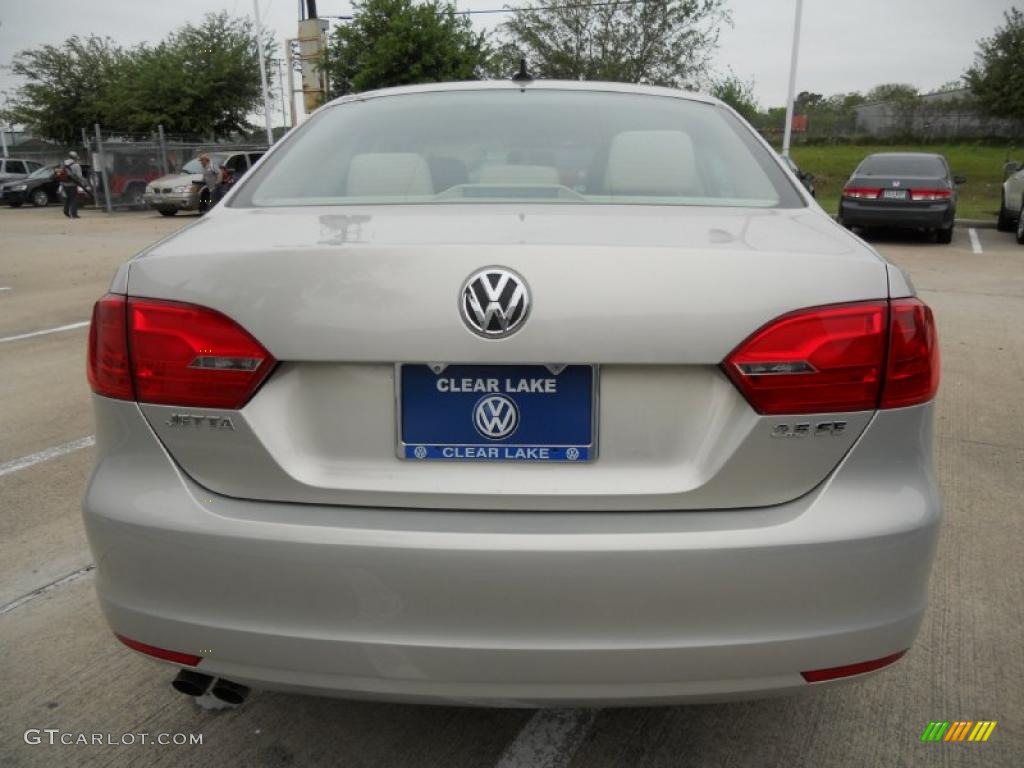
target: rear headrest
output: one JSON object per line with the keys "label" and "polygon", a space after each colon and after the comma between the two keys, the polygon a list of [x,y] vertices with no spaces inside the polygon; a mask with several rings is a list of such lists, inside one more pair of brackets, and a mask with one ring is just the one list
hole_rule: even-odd
{"label": "rear headrest", "polygon": [[546,185],[559,185],[560,181],[556,168],[550,166],[536,165],[491,165],[481,167],[479,182],[483,184],[523,184]]}
{"label": "rear headrest", "polygon": [[397,197],[431,195],[435,192],[428,164],[422,156],[414,153],[365,153],[353,156],[350,164],[346,185],[346,195],[356,197],[393,196]]}
{"label": "rear headrest", "polygon": [[697,170],[693,144],[689,135],[680,131],[653,130],[649,131],[626,131],[615,136],[610,146],[605,185],[609,195],[698,196],[702,194],[702,186]]}

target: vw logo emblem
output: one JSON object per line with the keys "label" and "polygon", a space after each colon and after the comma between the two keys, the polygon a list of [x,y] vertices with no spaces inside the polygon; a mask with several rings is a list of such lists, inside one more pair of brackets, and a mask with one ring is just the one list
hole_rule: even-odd
{"label": "vw logo emblem", "polygon": [[501,267],[487,267],[474,273],[465,281],[460,292],[459,303],[460,314],[467,327],[474,333],[485,338],[503,338],[511,335],[520,329],[527,318],[530,308],[530,296],[525,280],[512,270]]}
{"label": "vw logo emblem", "polygon": [[496,440],[504,438],[512,434],[517,429],[519,421],[519,414],[517,406],[512,399],[502,395],[491,395],[480,399],[476,404],[473,410],[473,420],[475,428],[480,435],[488,439]]}

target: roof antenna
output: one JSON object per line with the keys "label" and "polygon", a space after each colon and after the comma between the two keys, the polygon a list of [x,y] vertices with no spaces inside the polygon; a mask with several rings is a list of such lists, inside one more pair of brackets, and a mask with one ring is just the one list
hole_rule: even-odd
{"label": "roof antenna", "polygon": [[518,72],[511,77],[512,81],[524,86],[528,83],[534,80],[533,76],[528,72],[525,58],[521,58]]}

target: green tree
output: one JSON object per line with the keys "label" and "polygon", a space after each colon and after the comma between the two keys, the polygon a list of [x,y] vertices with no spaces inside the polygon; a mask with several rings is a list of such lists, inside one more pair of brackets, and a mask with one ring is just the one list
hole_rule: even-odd
{"label": "green tree", "polygon": [[475,33],[467,16],[456,14],[455,3],[439,0],[417,3],[412,0],[365,0],[354,3],[354,17],[351,22],[335,28],[329,41],[325,64],[333,96],[385,87],[419,83],[477,79],[483,74],[490,54],[485,35]]}
{"label": "green tree", "polygon": [[1005,25],[996,29],[993,36],[979,41],[974,65],[967,72],[964,77],[980,107],[988,113],[995,116],[1024,119],[1024,13],[1013,7],[1004,13]]}
{"label": "green tree", "polygon": [[866,98],[868,102],[885,102],[893,119],[893,126],[895,133],[910,136],[914,133],[914,122],[921,103],[917,88],[909,84],[893,83],[877,85],[867,93]]}
{"label": "green tree", "polygon": [[[258,52],[253,21],[247,18],[232,17],[225,12],[207,14],[200,25],[185,24],[155,46],[141,46],[133,51],[102,100],[102,108],[110,125],[121,130],[146,131],[161,123],[167,132],[204,135],[244,131],[250,126],[246,116],[263,109]],[[275,45],[271,35],[264,39],[265,52],[269,62]]]}
{"label": "green tree", "polygon": [[825,97],[821,94],[805,91],[799,93],[794,100],[795,113],[801,113],[821,107],[826,103]]}
{"label": "green tree", "polygon": [[4,116],[7,121],[31,126],[36,133],[45,138],[66,143],[77,143],[82,127],[91,128],[94,123],[106,121],[101,105],[118,70],[123,66],[128,55],[111,40],[93,35],[84,38],[74,35],[58,46],[46,45],[18,52],[13,58],[11,72],[29,81],[17,89]]}
{"label": "green tree", "polygon": [[731,72],[727,76],[714,80],[710,89],[710,93],[730,106],[742,115],[749,122],[754,123],[758,120],[759,108],[753,92],[754,81],[744,81]]}
{"label": "green tree", "polygon": [[717,47],[719,28],[732,20],[722,0],[660,0],[656,2],[638,2],[634,0],[607,0],[599,4],[589,0],[532,0],[532,6],[519,10],[501,26],[503,44],[497,67],[505,77],[512,71],[519,56],[525,57],[532,73],[539,77],[572,80],[605,80],[693,88],[705,82],[710,70],[710,58]]}
{"label": "green tree", "polygon": [[[199,25],[185,25],[156,45],[124,50],[107,38],[73,36],[57,46],[45,45],[16,54],[11,70],[28,81],[17,90],[5,116],[9,121],[28,125],[42,137],[74,144],[83,127],[89,129],[97,122],[109,129],[128,131],[149,131],[162,123],[168,132],[206,135],[247,129],[247,115],[263,107],[254,26],[250,20],[221,13],[207,15]],[[271,35],[265,41],[268,59],[275,48]]]}

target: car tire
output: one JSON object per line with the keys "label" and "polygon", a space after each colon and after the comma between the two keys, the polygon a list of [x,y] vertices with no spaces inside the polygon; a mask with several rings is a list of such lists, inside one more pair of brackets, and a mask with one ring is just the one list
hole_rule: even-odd
{"label": "car tire", "polygon": [[163,208],[161,209],[157,209],[160,214],[168,217],[176,215],[178,211],[177,209],[169,209]]}
{"label": "car tire", "polygon": [[950,225],[950,227],[936,230],[935,233],[935,239],[938,244],[948,244],[952,242],[954,229],[954,225]]}
{"label": "car tire", "polygon": [[1023,202],[1019,213],[1016,228],[1016,240],[1018,244],[1024,245],[1024,204]]}
{"label": "car tire", "polygon": [[31,202],[34,207],[46,207],[50,202],[49,197],[45,189],[40,188],[33,191],[31,195]]}
{"label": "car tire", "polygon": [[1000,207],[997,222],[997,231],[1010,232],[1014,231],[1014,218],[1011,213],[1007,210],[1005,203],[1005,192],[1001,197]]}
{"label": "car tire", "polygon": [[837,218],[837,222],[843,227],[848,230],[852,230],[853,229],[852,225],[851,225],[844,220],[843,211],[841,206],[838,212]]}

